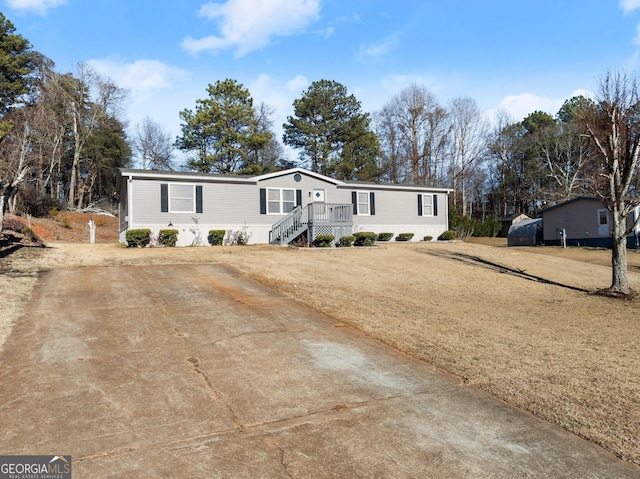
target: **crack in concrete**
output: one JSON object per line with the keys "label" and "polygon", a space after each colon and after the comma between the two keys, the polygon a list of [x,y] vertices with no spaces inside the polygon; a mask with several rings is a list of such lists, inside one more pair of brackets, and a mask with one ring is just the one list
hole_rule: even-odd
{"label": "crack in concrete", "polygon": [[[379,397],[352,403],[341,403],[328,408],[299,415],[291,416],[281,419],[248,425],[243,425],[230,405],[226,404],[237,427],[168,441],[118,448],[81,457],[73,460],[80,462],[95,459],[105,459],[128,454],[143,450],[173,446],[200,440],[205,440],[230,434],[245,433],[265,427],[293,422],[306,418],[311,418],[322,415],[339,413],[346,410],[356,409],[371,404],[409,397],[435,393],[467,387],[465,384],[443,387]],[[284,457],[285,452],[277,442],[271,439],[270,444],[280,450],[280,461],[287,477],[292,477]]]}
{"label": "crack in concrete", "polygon": [[206,385],[210,392],[210,394],[214,400],[220,400],[220,395],[214,388],[209,378],[205,372],[200,369],[199,365],[199,361],[196,357],[191,357],[186,360],[192,364],[193,371],[201,377],[204,381]]}

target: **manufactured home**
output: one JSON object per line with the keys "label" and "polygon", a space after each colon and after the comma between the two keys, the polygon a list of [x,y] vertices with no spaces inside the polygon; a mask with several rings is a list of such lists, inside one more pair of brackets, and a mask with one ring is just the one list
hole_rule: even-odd
{"label": "manufactured home", "polygon": [[[543,223],[543,241],[545,245],[560,245],[562,241],[562,235],[566,234],[566,244],[570,246],[588,246],[612,248],[611,230],[612,226],[610,214],[599,198],[581,196],[550,207],[541,212]],[[638,248],[638,229],[628,237],[627,246],[630,248]],[[638,208],[627,219],[627,228],[630,229],[638,216]]]}
{"label": "manufactured home", "polygon": [[296,168],[257,176],[220,175],[186,172],[119,169],[116,186],[119,195],[120,241],[126,244],[126,232],[132,229],[149,228],[155,236],[163,229],[177,229],[179,246],[206,245],[208,232],[214,230],[246,233],[250,244],[269,243],[288,244],[304,235],[310,242],[320,234],[333,234],[336,239],[359,231],[390,232],[396,236],[401,233],[414,233],[413,241],[421,241],[426,235],[435,239],[448,228],[448,189],[396,184],[379,184],[342,181],[300,168]]}

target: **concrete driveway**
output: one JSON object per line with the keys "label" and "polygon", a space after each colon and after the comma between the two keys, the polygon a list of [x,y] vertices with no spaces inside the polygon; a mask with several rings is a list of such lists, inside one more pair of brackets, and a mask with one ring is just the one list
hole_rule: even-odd
{"label": "concrete driveway", "polygon": [[589,443],[462,384],[459,379],[406,356],[254,282],[230,268],[219,265],[140,266],[61,269],[42,274],[29,305],[0,354],[0,454],[71,454],[74,478],[430,478],[639,478],[640,469]]}

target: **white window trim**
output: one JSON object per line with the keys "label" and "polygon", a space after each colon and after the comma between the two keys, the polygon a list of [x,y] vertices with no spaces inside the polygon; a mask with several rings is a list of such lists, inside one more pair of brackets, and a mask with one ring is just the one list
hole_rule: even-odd
{"label": "white window trim", "polygon": [[[601,226],[610,225],[609,212],[607,209],[598,209],[597,212],[597,218],[598,226]],[[606,216],[607,222],[603,224],[600,220],[601,220],[601,213],[604,213]]]}
{"label": "white window trim", "polygon": [[[425,217],[434,217],[434,195],[432,194],[424,194],[423,192],[422,197],[422,216]],[[426,203],[425,198],[427,198],[427,196],[430,200],[430,205],[427,206]],[[426,213],[427,207],[429,208],[430,212],[429,214]]]}
{"label": "white window trim", "polygon": [[[187,213],[194,214],[196,211],[196,185],[191,183],[168,183],[168,207],[169,213]],[[174,197],[172,194],[172,188],[175,186],[190,186],[192,190],[191,199],[193,206],[191,210],[176,210],[172,209],[172,200]],[[187,197],[175,197],[182,199],[187,199]]]}
{"label": "white window trim", "polygon": [[[296,206],[296,188],[266,188],[266,215],[278,215],[289,214],[284,211],[284,191],[293,191],[293,208],[297,207]],[[269,191],[273,191],[276,190],[280,192],[279,197],[279,212],[269,212],[269,204],[276,202],[273,200],[269,200]]]}
{"label": "white window trim", "polygon": [[[371,192],[369,191],[357,191],[356,194],[357,216],[371,216],[371,204],[370,200],[371,196]],[[365,194],[366,196],[367,212],[365,213],[361,212],[360,205],[365,203],[364,202],[360,202],[360,194]]]}

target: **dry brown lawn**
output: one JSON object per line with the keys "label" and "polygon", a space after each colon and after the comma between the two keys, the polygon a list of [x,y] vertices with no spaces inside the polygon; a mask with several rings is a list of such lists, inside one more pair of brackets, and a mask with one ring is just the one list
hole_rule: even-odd
{"label": "dry brown lawn", "polygon": [[[610,285],[609,250],[542,248],[506,248],[500,244],[451,243],[389,244],[371,248],[319,249],[293,249],[273,246],[127,249],[115,244],[54,244],[46,250],[23,249],[11,255],[0,277],[0,317],[5,319],[5,332],[9,332],[11,319],[16,321],[35,281],[34,271],[50,268],[121,264],[186,263],[194,262],[227,263],[266,284],[411,355],[463,377],[470,386],[480,388],[505,401],[559,425],[602,446],[629,461],[640,465],[640,319],[636,312],[640,302],[609,299],[584,292]],[[640,253],[629,252],[631,286],[640,291]]]}

